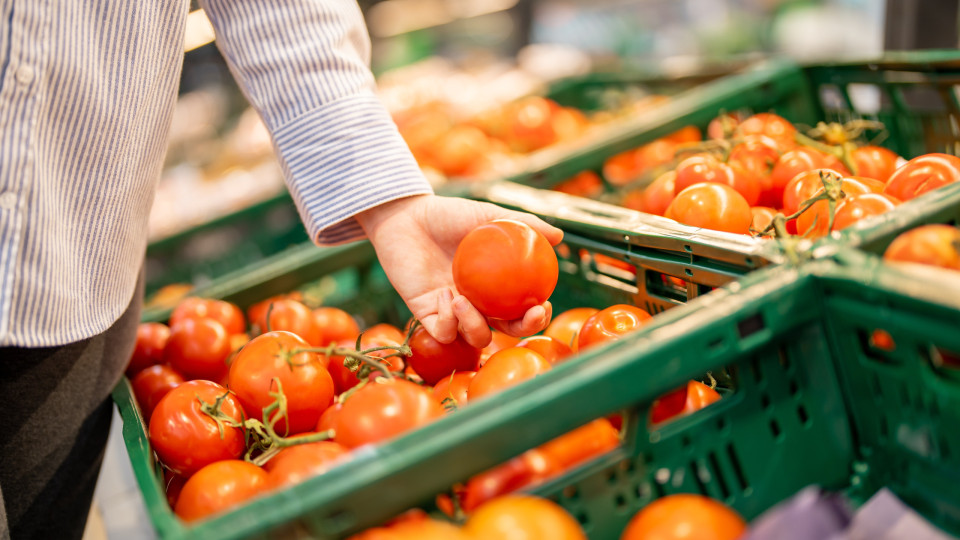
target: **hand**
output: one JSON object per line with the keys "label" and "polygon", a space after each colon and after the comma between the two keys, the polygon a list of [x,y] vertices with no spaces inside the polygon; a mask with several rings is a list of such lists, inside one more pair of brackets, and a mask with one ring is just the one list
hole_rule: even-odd
{"label": "hand", "polygon": [[553,246],[562,240],[562,231],[529,214],[508,210],[492,204],[432,195],[417,195],[389,202],[366,211],[356,216],[374,247],[388,278],[416,317],[433,337],[442,343],[452,342],[459,331],[467,342],[476,347],[485,347],[492,338],[489,326],[515,337],[530,336],[544,329],[552,317],[552,307],[549,301],[529,309],[521,319],[510,321],[488,320],[463,296],[456,292],[452,271],[454,254],[462,238],[476,227],[495,219],[512,219],[526,223],[544,235]]}

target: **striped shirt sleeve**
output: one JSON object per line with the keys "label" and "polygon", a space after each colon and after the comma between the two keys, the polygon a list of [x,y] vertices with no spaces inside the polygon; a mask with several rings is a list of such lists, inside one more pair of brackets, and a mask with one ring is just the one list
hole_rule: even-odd
{"label": "striped shirt sleeve", "polygon": [[379,204],[410,195],[433,192],[385,108],[375,93],[375,83],[369,68],[370,42],[359,7],[353,0],[205,0],[201,2],[216,31],[218,45],[245,94],[270,130],[289,188],[311,237],[321,246],[362,239],[363,233],[353,216]]}

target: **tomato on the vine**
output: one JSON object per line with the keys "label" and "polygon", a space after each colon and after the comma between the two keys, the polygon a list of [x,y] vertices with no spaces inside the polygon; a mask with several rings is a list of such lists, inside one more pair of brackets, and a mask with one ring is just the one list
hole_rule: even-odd
{"label": "tomato on the vine", "polygon": [[140,324],[137,329],[136,341],[133,353],[126,369],[126,376],[132,377],[142,370],[160,363],[163,359],[163,352],[170,335],[170,328],[161,323],[150,322]]}
{"label": "tomato on the vine", "polygon": [[140,371],[130,382],[136,399],[143,413],[143,417],[148,423],[153,411],[158,403],[169,391],[185,382],[184,377],[167,365],[154,365]]}
{"label": "tomato on the vine", "polygon": [[651,314],[640,308],[625,304],[618,304],[604,309],[594,314],[585,321],[580,332],[578,340],[578,347],[581,351],[598,344],[619,339],[623,336],[636,330],[651,320]]}
{"label": "tomato on the vine", "polygon": [[857,170],[857,175],[875,179],[886,183],[897,167],[897,163],[899,156],[891,150],[877,146],[869,145],[857,148],[851,153],[851,158],[854,165]]}
{"label": "tomato on the vine", "polygon": [[955,270],[960,270],[960,229],[948,225],[934,224],[918,227],[903,233],[896,237],[885,251],[883,257],[886,261],[897,262],[908,262],[928,265]]}
{"label": "tomato on the vine", "polygon": [[228,368],[226,361],[231,352],[229,336],[221,323],[211,318],[186,318],[173,326],[164,351],[164,361],[188,379],[203,379],[217,381],[221,380]]}
{"label": "tomato on the vine", "polygon": [[882,214],[896,207],[901,202],[887,194],[873,193],[868,193],[846,197],[837,207],[832,230],[842,230],[867,217]]}
{"label": "tomato on the vine", "polygon": [[701,183],[689,187],[679,193],[667,209],[664,216],[690,226],[741,234],[748,234],[752,217],[750,206],[740,193],[725,184],[711,183]]}
{"label": "tomato on the vine", "polygon": [[679,194],[688,187],[700,183],[716,183],[726,185],[737,191],[746,201],[749,206],[757,203],[761,190],[761,186],[756,176],[752,174],[746,174],[708,154],[693,155],[679,163],[676,169],[675,191]]}
{"label": "tomato on the vine", "polygon": [[226,510],[258,495],[266,489],[268,474],[260,467],[241,460],[225,460],[208,465],[189,478],[182,488],[175,507],[175,512],[180,518],[189,523]]}
{"label": "tomato on the vine", "polygon": [[227,420],[219,423],[201,409],[200,401],[212,406],[220,399],[220,412],[237,424],[243,420],[243,410],[238,400],[223,387],[210,381],[197,380],[186,382],[169,391],[156,406],[149,422],[149,441],[163,464],[178,474],[189,476],[201,468],[216,461],[234,459],[242,455],[245,449],[244,435],[241,428],[232,426]]}
{"label": "tomato on the vine", "polygon": [[230,367],[228,380],[230,389],[234,392],[249,417],[268,423],[280,410],[275,411],[266,419],[263,410],[277,400],[272,394],[282,391],[286,399],[286,417],[281,417],[274,427],[279,434],[294,434],[312,430],[316,425],[322,413],[332,402],[334,395],[334,383],[329,373],[320,361],[317,353],[308,351],[310,345],[297,335],[283,331],[273,331],[261,335],[253,339],[236,354]]}
{"label": "tomato on the vine", "polygon": [[577,521],[556,503],[542,498],[526,495],[507,495],[493,500],[479,507],[469,518],[464,527],[465,531],[474,538],[508,540],[542,539],[559,540],[586,540],[586,536]]}
{"label": "tomato on the vine", "polygon": [[470,383],[468,390],[468,399],[472,401],[493,394],[550,370],[552,366],[541,355],[531,349],[516,347],[511,347],[497,352],[491,356]]}
{"label": "tomato on the vine", "polygon": [[[750,228],[757,233],[764,231],[773,221],[778,212],[772,208],[759,206],[751,207],[752,220]],[[765,237],[773,236],[768,233]]]}
{"label": "tomato on the vine", "polygon": [[456,251],[453,262],[453,276],[456,287],[481,313],[491,318],[510,320],[521,318],[529,309],[546,301],[552,293],[556,285],[559,273],[557,257],[552,247],[545,237],[528,225],[514,220],[495,220],[474,229],[463,238]]}
{"label": "tomato on the vine", "polygon": [[340,412],[334,419],[335,441],[349,448],[355,448],[361,445],[383,441],[438,419],[444,415],[444,410],[434,399],[430,389],[402,379],[397,378],[372,382],[361,388],[344,401]]}
{"label": "tomato on the vine", "polygon": [[295,334],[313,346],[319,342],[318,329],[314,326],[313,317],[310,309],[301,302],[290,299],[280,299],[270,303],[260,319],[252,321],[258,328],[261,334],[270,331],[285,331]]}
{"label": "tomato on the vine", "polygon": [[296,484],[323,473],[343,461],[349,452],[347,448],[333,441],[319,441],[291,446],[284,448],[266,463],[263,468],[268,472],[267,489],[277,489]]}
{"label": "tomato on the vine", "polygon": [[222,300],[193,297],[188,297],[179,303],[170,316],[169,324],[172,326],[188,318],[211,318],[221,323],[224,327],[228,334],[240,334],[246,331],[246,322],[242,311],[236,305]]}
{"label": "tomato on the vine", "polygon": [[476,375],[476,371],[466,371],[455,373],[438,381],[433,388],[433,395],[437,402],[442,404],[445,399],[452,399],[456,402],[457,406],[462,406],[466,404],[468,400],[468,389],[470,383]]}
{"label": "tomato on the vine", "polygon": [[405,360],[427,384],[433,386],[453,372],[476,371],[479,367],[481,349],[472,346],[464,340],[459,334],[453,342],[445,344],[439,342],[431,336],[423,326],[418,326],[412,334],[409,343],[411,355]]}
{"label": "tomato on the vine", "polygon": [[737,127],[737,131],[740,135],[745,137],[749,135],[764,135],[774,140],[781,149],[789,149],[796,146],[795,136],[797,132],[796,127],[791,123],[782,117],[773,113],[757,113],[739,123]]}
{"label": "tomato on the vine", "polygon": [[746,523],[738,514],[721,503],[705,496],[689,494],[677,494],[666,496],[656,500],[645,507],[632,518],[619,540],[684,540],[689,539],[712,540],[735,540],[742,537],[746,530]]}
{"label": "tomato on the vine", "polygon": [[938,153],[931,153],[912,159],[898,169],[890,176],[884,192],[902,201],[907,201],[925,193],[943,186],[960,180],[960,157]]}
{"label": "tomato on the vine", "polygon": [[359,327],[351,315],[345,311],[334,307],[321,307],[313,310],[311,314],[311,320],[314,328],[313,333],[316,342],[310,344],[317,346],[324,346],[337,342],[356,339],[360,332]]}
{"label": "tomato on the vine", "polygon": [[652,405],[650,416],[651,424],[659,424],[668,420],[693,413],[721,399],[720,393],[699,381],[690,380],[686,385],[659,398]]}

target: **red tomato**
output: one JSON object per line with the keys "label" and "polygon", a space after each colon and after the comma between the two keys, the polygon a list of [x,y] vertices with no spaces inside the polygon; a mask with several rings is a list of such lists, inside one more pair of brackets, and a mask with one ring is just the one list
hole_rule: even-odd
{"label": "red tomato", "polygon": [[282,331],[272,331],[254,338],[235,356],[229,370],[229,387],[235,394],[249,417],[268,423],[276,412],[264,419],[263,410],[277,400],[269,394],[282,390],[287,402],[287,417],[278,421],[274,427],[279,434],[296,434],[314,429],[322,413],[332,402],[334,395],[334,382],[320,361],[317,353],[303,351],[311,346],[295,334]]}
{"label": "red tomato", "polygon": [[688,125],[664,137],[664,140],[677,144],[692,143],[702,141],[702,134],[699,128],[692,125]]}
{"label": "red tomato", "polygon": [[251,305],[247,310],[247,318],[251,325],[258,325],[259,333],[263,333],[268,330],[262,326],[265,321],[266,313],[272,304],[280,300],[289,299],[298,301],[302,301],[302,294],[298,292],[276,295]]}
{"label": "red tomato", "polygon": [[229,336],[229,340],[230,348],[231,352],[235,352],[245,345],[250,339],[249,335],[245,333],[241,334],[233,334]]}
{"label": "red tomato", "polygon": [[324,473],[342,462],[349,451],[341,445],[332,441],[320,441],[286,447],[266,463],[265,468],[268,473],[266,489],[278,489],[302,482],[314,476]]}
{"label": "red tomato", "polygon": [[184,485],[187,479],[164,468],[164,488],[167,501],[172,510],[175,506]]}
{"label": "red tomato", "polygon": [[510,320],[522,318],[527,310],[546,301],[554,290],[558,277],[558,263],[556,254],[545,237],[526,224],[510,220],[496,220],[478,227],[466,235],[457,248],[453,262],[453,274],[456,287],[480,312],[489,317]]}
{"label": "red tomato", "polygon": [[909,262],[935,266],[955,270],[960,270],[960,229],[947,225],[934,224],[922,226],[900,234],[889,246],[883,256],[886,261],[897,262]]}
{"label": "red tomato", "polygon": [[545,455],[537,449],[533,449],[506,462],[472,477],[466,482],[460,495],[460,503],[463,510],[468,514],[487,502],[496,498],[521,489],[546,479],[559,472],[549,461]]}
{"label": "red tomato", "polygon": [[183,487],[174,510],[180,518],[189,523],[229,509],[262,493],[266,487],[268,475],[263,469],[245,461],[235,460],[226,460],[208,465],[199,471],[188,480]]}
{"label": "red tomato", "polygon": [[584,322],[578,340],[578,349],[582,350],[598,344],[619,339],[623,336],[636,330],[648,322],[652,318],[650,314],[641,308],[625,304],[619,304],[604,309],[594,314]]}
{"label": "red tomato", "polygon": [[[403,332],[389,324],[381,323],[371,327],[364,331],[361,340],[361,351],[377,347],[393,347],[401,345],[405,339]],[[359,384],[360,380],[357,373],[351,371],[344,366],[344,356],[331,356],[328,361],[327,368],[333,378],[337,394],[342,393]],[[406,367],[403,359],[399,357],[382,358],[395,351],[391,349],[370,352],[369,356],[375,357],[388,366],[391,371],[402,371]],[[348,341],[341,341],[336,345],[341,348],[355,349],[356,339]],[[380,376],[379,372],[374,371],[371,376],[375,378]]]}
{"label": "red tomato", "polygon": [[554,143],[557,137],[552,120],[554,108],[550,100],[536,96],[531,96],[518,101],[513,108],[510,120],[510,128],[509,139],[514,150],[524,153],[539,149]]}
{"label": "red tomato", "polygon": [[170,337],[164,350],[164,361],[188,379],[221,380],[228,368],[226,361],[231,353],[229,336],[221,323],[213,319],[205,318],[187,318],[172,327]]}
{"label": "red tomato", "polygon": [[749,204],[740,194],[727,185],[714,183],[705,183],[692,185],[679,193],[665,213],[666,217],[690,226],[741,234],[748,234],[752,216]]}
{"label": "red tomato", "polygon": [[857,170],[857,175],[875,179],[886,183],[896,169],[896,164],[899,156],[891,150],[881,147],[868,145],[855,149],[851,155],[852,160]]}
{"label": "red tomato", "polygon": [[549,500],[527,495],[508,495],[493,500],[481,506],[470,517],[463,529],[473,538],[508,540],[546,539],[555,540],[587,540],[578,522],[557,504]]}
{"label": "red tomato", "polygon": [[743,138],[742,142],[733,147],[728,159],[729,163],[738,163],[748,170],[761,177],[768,177],[771,173],[774,166],[780,157],[779,146],[775,140],[764,135],[748,135]]}
{"label": "red tomato", "polygon": [[621,536],[621,540],[735,540],[742,537],[746,530],[746,523],[738,514],[718,501],[700,495],[686,494],[676,494],[663,497],[651,503],[633,517]]}
{"label": "red tomato", "polygon": [[468,175],[474,168],[478,166],[488,153],[492,142],[485,133],[477,127],[468,125],[459,125],[454,127],[443,136],[435,142],[436,146],[433,150],[433,156],[436,160],[435,164],[445,175],[456,176]]}
{"label": "red tomato", "polygon": [[665,138],[654,141],[638,148],[634,154],[634,158],[638,171],[642,173],[647,171],[667,164],[673,161],[676,151],[677,143]]}
{"label": "red tomato", "polygon": [[151,322],[138,325],[135,347],[130,360],[126,369],[126,376],[132,377],[142,370],[159,363],[163,360],[163,352],[170,335],[170,329],[162,323]]}
{"label": "red tomato", "polygon": [[516,337],[505,334],[496,330],[491,330],[492,338],[490,343],[482,350],[481,361],[481,365],[483,365],[491,355],[503,349],[513,347],[519,343],[521,339]]}
{"label": "red tomato", "polygon": [[180,302],[171,314],[169,323],[172,326],[187,318],[210,318],[218,321],[223,325],[228,334],[237,334],[244,333],[246,329],[246,323],[243,313],[236,305],[221,300],[190,297]]}
{"label": "red tomato", "polygon": [[470,383],[468,390],[468,401],[473,401],[487,395],[491,395],[550,370],[552,366],[541,355],[527,348],[511,347],[497,352],[491,356]]}
{"label": "red tomato", "polygon": [[709,124],[707,130],[707,134],[709,139],[721,140],[730,138],[736,133],[739,123],[743,120],[743,116],[738,113],[728,114],[722,114],[712,120]]}
{"label": "red tomato", "polygon": [[[314,325],[311,310],[301,302],[290,299],[282,299],[272,302],[264,312],[262,318],[253,322],[260,330],[260,334],[269,331],[285,331],[295,334],[310,344],[314,344],[320,341],[318,330]],[[269,326],[267,322],[267,316],[269,312]]]}
{"label": "red tomato", "polygon": [[[345,356],[334,356],[328,357],[327,368],[333,380],[336,394],[339,395],[359,384],[360,380],[355,372],[351,371],[344,366]],[[337,343],[338,347],[352,350],[355,346],[355,340],[348,340]]]}
{"label": "red tomato", "polygon": [[544,444],[538,448],[558,471],[564,471],[608,452],[618,447],[620,443],[619,432],[607,419],[601,418],[591,422]]}
{"label": "red tomato", "polygon": [[169,391],[183,383],[185,379],[172,368],[166,365],[155,365],[142,370],[132,379],[131,384],[136,399],[143,413],[143,417],[148,424],[153,411],[159,402]]}
{"label": "red tomato", "polygon": [[886,194],[866,193],[866,194],[850,196],[844,199],[842,203],[838,205],[832,230],[842,230],[867,217],[884,213],[899,205],[900,201]]}
{"label": "red tomato", "polygon": [[544,335],[551,337],[562,343],[569,345],[573,353],[578,352],[578,337],[584,322],[600,310],[589,307],[572,308],[554,317],[544,332]]}
{"label": "red tomato", "polygon": [[783,149],[788,149],[796,146],[795,137],[797,130],[789,121],[773,113],[758,113],[743,121],[738,125],[737,130],[741,136],[756,135],[764,135],[776,141],[779,147]]}
{"label": "red tomato", "polygon": [[242,409],[240,403],[223,387],[210,381],[188,381],[169,391],[156,406],[149,422],[149,442],[160,459],[169,469],[184,476],[189,476],[203,467],[216,461],[239,458],[246,448],[242,428],[232,427],[223,422],[223,437],[216,421],[200,409],[200,400],[212,406],[218,398],[225,396],[221,403],[221,412],[237,422],[242,421]]}
{"label": "red tomato", "polygon": [[760,192],[760,186],[755,176],[737,173],[730,165],[724,163],[709,155],[695,155],[684,160],[677,166],[676,173],[675,189],[678,193],[691,186],[703,182],[724,184],[734,189],[743,196],[749,205],[756,205]]}
{"label": "red tomato", "polygon": [[325,410],[321,415],[316,427],[316,432],[322,432],[334,429],[337,417],[342,410],[342,402],[337,401]]}
{"label": "red tomato", "polygon": [[632,197],[629,193],[623,202],[624,206],[635,210],[662,216],[673,199],[675,195],[675,189],[676,171],[672,170],[659,176],[648,186],[644,190],[639,192],[635,191],[630,193],[638,193]]}
{"label": "red tomato", "polygon": [[557,191],[573,195],[591,198],[600,195],[604,189],[602,180],[595,172],[587,170],[582,172],[567,180],[556,185],[553,189]]}
{"label": "red tomato", "polygon": [[406,358],[408,363],[427,384],[433,386],[454,372],[475,371],[479,368],[481,350],[470,345],[459,335],[454,341],[448,344],[442,344],[432,337],[423,327],[419,326],[412,334],[409,344],[412,355]]}
{"label": "red tomato", "polygon": [[434,386],[433,391],[433,395],[437,402],[442,404],[445,399],[451,398],[455,400],[458,406],[464,406],[468,400],[468,389],[469,385],[477,373],[473,371],[465,371],[463,372],[458,372],[439,381]]}
{"label": "red tomato", "polygon": [[785,215],[791,215],[797,212],[803,203],[812,198],[823,191],[823,182],[821,178],[821,174],[830,176],[832,178],[839,179],[843,176],[838,172],[831,169],[812,169],[798,174],[786,184],[783,195],[783,208]]}
{"label": "red tomato", "polygon": [[960,180],[960,158],[951,155],[936,153],[931,153],[912,159],[895,171],[888,181],[884,192],[902,201],[906,201],[947,184]]}
{"label": "red tomato", "polygon": [[359,327],[351,315],[345,311],[332,307],[320,307],[312,311],[311,318],[314,329],[313,334],[317,341],[310,344],[317,346],[324,346],[342,341],[355,340],[360,333]]}
{"label": "red tomato", "polygon": [[637,154],[640,149],[634,149],[613,156],[605,161],[602,168],[602,175],[609,183],[615,186],[620,186],[628,184],[634,180],[643,172],[637,160]]}
{"label": "red tomato", "polygon": [[[784,201],[784,191],[788,183],[799,174],[815,169],[828,168],[828,160],[826,155],[810,147],[800,146],[784,153],[776,163],[770,175],[770,188],[761,195],[760,204],[779,208],[783,207]],[[837,171],[842,173],[847,171]]]}
{"label": "red tomato", "polygon": [[650,420],[655,425],[672,419],[690,414],[703,408],[721,399],[720,394],[705,384],[691,380],[686,385],[659,398],[652,404]]}
{"label": "red tomato", "polygon": [[335,416],[334,427],[337,442],[349,448],[355,448],[364,444],[375,443],[388,439],[438,419],[444,415],[444,410],[433,398],[430,389],[402,379],[389,379],[370,384],[360,389],[343,402],[341,413]]}
{"label": "red tomato", "polygon": [[407,521],[392,525],[389,529],[391,536],[389,536],[389,540],[471,540],[460,528],[455,525],[450,523],[431,519],[419,520]]}
{"label": "red tomato", "polygon": [[517,347],[528,348],[538,353],[551,364],[554,365],[562,362],[573,354],[571,348],[565,344],[549,336],[542,335],[538,336],[532,336],[524,339],[517,344]]}
{"label": "red tomato", "polygon": [[[751,225],[751,229],[758,232],[765,230],[773,221],[774,218],[778,212],[774,208],[756,206],[751,208],[752,218]],[[769,237],[772,235],[769,234],[764,237]]]}

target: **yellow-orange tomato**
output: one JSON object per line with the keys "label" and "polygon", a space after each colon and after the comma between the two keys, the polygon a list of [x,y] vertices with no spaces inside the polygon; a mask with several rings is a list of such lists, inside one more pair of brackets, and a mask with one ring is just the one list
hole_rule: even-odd
{"label": "yellow-orange tomato", "polygon": [[464,528],[466,532],[475,539],[520,540],[586,540],[586,536],[577,521],[556,503],[542,498],[525,495],[507,495],[493,500],[481,506],[469,518]]}
{"label": "yellow-orange tomato", "polygon": [[746,530],[746,523],[738,514],[718,501],[700,495],[684,494],[677,494],[660,498],[644,508],[632,518],[621,536],[621,540],[735,540],[741,537]]}

